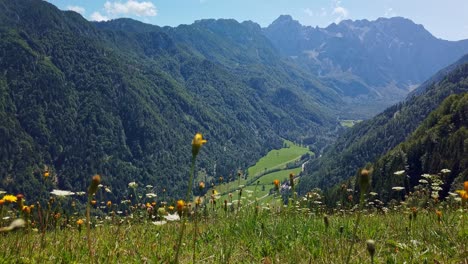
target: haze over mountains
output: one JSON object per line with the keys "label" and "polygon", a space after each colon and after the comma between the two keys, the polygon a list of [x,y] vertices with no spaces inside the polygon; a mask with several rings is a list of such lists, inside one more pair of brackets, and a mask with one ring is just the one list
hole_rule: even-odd
{"label": "haze over mountains", "polygon": [[[52,186],[63,189],[84,190],[91,174],[100,173],[107,176],[107,183],[118,193],[126,194],[127,183],[131,181],[154,185],[172,195],[184,188],[190,155],[189,141],[196,131],[202,132],[209,141],[201,156],[198,175],[207,175],[210,180],[222,174],[227,179],[235,177],[237,170],[246,169],[270,149],[280,147],[284,138],[308,144],[316,153],[333,142],[341,129],[336,119],[370,117],[394,102],[401,100],[412,88],[468,52],[468,41],[453,42],[436,39],[422,27],[402,18],[380,19],[373,21],[343,21],[323,29],[302,26],[288,16],[282,16],[265,29],[250,21],[240,23],[229,19],[209,19],[175,27],[159,27],[128,19],[119,19],[106,22],[89,22],[75,12],[59,10],[49,3],[37,0],[0,1],[0,167],[0,180],[2,187],[13,191],[33,194]],[[52,172],[54,181],[41,186],[41,173],[46,167]]]}

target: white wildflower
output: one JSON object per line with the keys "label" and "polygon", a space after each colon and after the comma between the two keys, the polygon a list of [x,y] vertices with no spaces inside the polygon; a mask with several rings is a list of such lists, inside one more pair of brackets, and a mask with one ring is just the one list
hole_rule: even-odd
{"label": "white wildflower", "polygon": [[151,199],[156,197],[158,196],[154,193],[148,193],[147,192],[146,197]]}
{"label": "white wildflower", "polygon": [[153,223],[153,224],[158,226],[163,225],[167,223],[166,221],[156,221],[151,223]]}
{"label": "white wildflower", "polygon": [[400,191],[406,189],[404,187],[398,186],[394,186],[396,187],[392,187],[392,190],[396,191]]}
{"label": "white wildflower", "polygon": [[401,175],[405,173],[405,171],[403,170],[398,171],[394,172],[394,175]]}
{"label": "white wildflower", "polygon": [[57,196],[62,196],[62,197],[66,196],[70,196],[75,194],[74,192],[62,190],[57,190],[55,189],[51,192],[50,193]]}
{"label": "white wildflower", "polygon": [[168,214],[167,216],[162,216],[168,221],[176,221],[180,220],[180,218],[178,214],[176,213],[172,214]]}

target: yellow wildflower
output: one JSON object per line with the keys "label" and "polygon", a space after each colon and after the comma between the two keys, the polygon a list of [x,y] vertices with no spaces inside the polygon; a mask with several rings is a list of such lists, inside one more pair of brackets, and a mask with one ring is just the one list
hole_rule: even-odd
{"label": "yellow wildflower", "polygon": [[11,203],[17,202],[17,197],[13,195],[5,195],[3,198],[3,200]]}
{"label": "yellow wildflower", "polygon": [[203,139],[203,137],[201,133],[196,133],[192,141],[192,152],[193,156],[196,156],[198,153],[203,144],[207,143],[207,140]]}

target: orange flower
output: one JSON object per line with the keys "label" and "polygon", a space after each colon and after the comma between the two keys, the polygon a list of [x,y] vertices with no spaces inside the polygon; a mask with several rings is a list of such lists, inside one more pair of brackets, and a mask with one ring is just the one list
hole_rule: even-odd
{"label": "orange flower", "polygon": [[468,199],[468,192],[464,190],[457,190],[456,192],[459,194],[463,201],[467,201]]}
{"label": "orange flower", "polygon": [[94,205],[93,206],[97,204],[97,201],[96,200],[92,200],[90,203],[92,204],[90,205]]}
{"label": "orange flower", "polygon": [[84,221],[82,219],[78,219],[76,223],[79,227],[80,226],[83,225]]}
{"label": "orange flower", "polygon": [[22,209],[23,212],[27,214],[30,214],[31,210],[31,208],[27,206],[23,206]]}
{"label": "orange flower", "polygon": [[43,178],[48,178],[50,176],[50,172],[46,170],[43,175],[45,177]]}
{"label": "orange flower", "polygon": [[439,223],[441,221],[442,213],[441,211],[437,210],[435,211],[437,212],[435,212],[438,218]]}
{"label": "orange flower", "polygon": [[273,182],[274,185],[276,189],[280,189],[279,188],[280,181],[277,179],[276,178]]}
{"label": "orange flower", "polygon": [[107,207],[111,208],[110,207],[112,206],[112,202],[110,201],[107,202]]}
{"label": "orange flower", "polygon": [[5,200],[1,199],[0,200],[0,206],[2,206],[5,202]]}
{"label": "orange flower", "polygon": [[199,189],[202,190],[205,188],[205,184],[202,180],[199,184]]}
{"label": "orange flower", "polygon": [[468,181],[465,181],[464,184],[464,189],[467,194],[468,192]]}
{"label": "orange flower", "polygon": [[97,191],[98,187],[99,183],[100,185],[101,179],[100,175],[97,174],[93,176],[88,192],[89,195],[94,195]]}

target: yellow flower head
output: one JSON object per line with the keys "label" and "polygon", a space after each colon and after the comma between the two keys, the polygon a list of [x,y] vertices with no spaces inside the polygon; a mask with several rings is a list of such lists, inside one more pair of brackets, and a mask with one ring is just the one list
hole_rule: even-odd
{"label": "yellow flower head", "polygon": [[168,207],[169,211],[173,211],[174,210],[174,206],[170,206]]}
{"label": "yellow flower head", "polygon": [[28,206],[23,206],[22,209],[23,212],[27,214],[30,214],[31,210],[32,209]]}
{"label": "yellow flower head", "polygon": [[111,207],[112,206],[112,202],[110,201],[107,202],[107,207]]}
{"label": "yellow flower head", "polygon": [[435,211],[437,212],[435,212],[438,218],[441,218],[442,216],[442,212],[438,210]]}
{"label": "yellow flower head", "polygon": [[76,223],[79,227],[80,226],[83,225],[84,221],[82,219],[78,219]]}
{"label": "yellow flower head", "polygon": [[17,197],[13,195],[5,195],[3,198],[3,200],[11,203],[17,202]]}
{"label": "yellow flower head", "polygon": [[180,211],[182,211],[184,209],[185,203],[183,200],[178,200],[176,206],[177,206],[177,210]]}
{"label": "yellow flower head", "polygon": [[468,199],[468,192],[464,190],[457,190],[456,192],[459,194],[463,201],[467,201]]}
{"label": "yellow flower head", "polygon": [[45,171],[43,175],[45,177],[43,178],[48,178],[50,176],[50,172],[49,171]]}
{"label": "yellow flower head", "polygon": [[203,139],[203,137],[201,133],[196,133],[192,141],[192,152],[193,156],[196,156],[198,153],[203,144],[207,143],[207,140]]}

